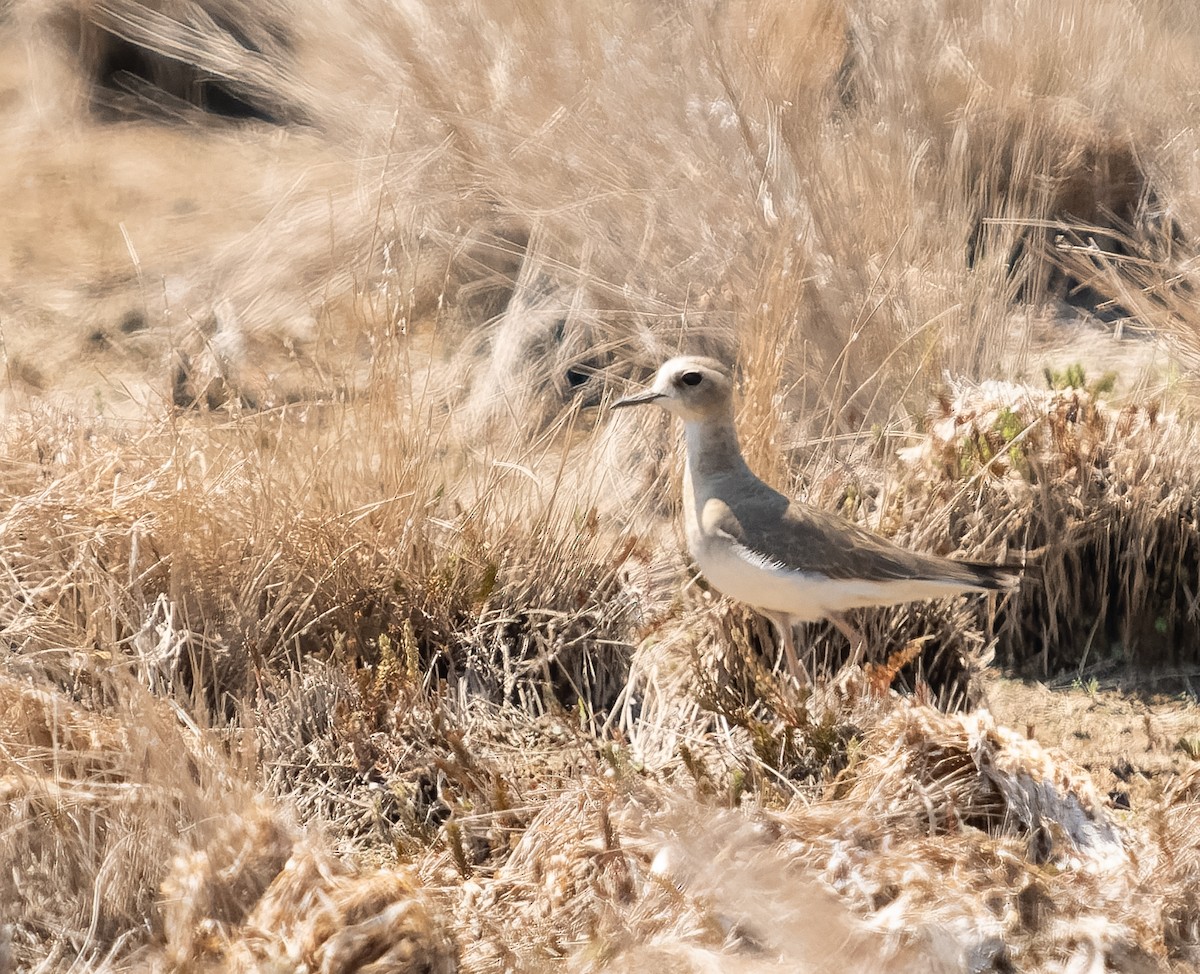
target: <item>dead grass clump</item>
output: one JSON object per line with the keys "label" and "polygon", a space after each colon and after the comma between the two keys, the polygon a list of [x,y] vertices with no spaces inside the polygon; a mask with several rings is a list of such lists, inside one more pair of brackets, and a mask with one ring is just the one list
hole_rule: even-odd
{"label": "dead grass clump", "polygon": [[[450,481],[435,428],[427,439],[410,426],[411,440],[393,435],[383,422],[360,428],[354,406],[335,413],[188,423],[113,444],[99,429],[83,440],[83,466],[50,462],[38,492],[24,496],[16,484],[0,537],[15,598],[9,605],[8,633],[25,639],[27,652],[85,641],[113,659],[129,658],[151,685],[194,695],[218,713],[261,688],[268,671],[313,651],[376,666],[390,649],[403,667],[416,669],[490,700],[535,712],[581,707],[589,714],[606,714],[623,685],[625,633],[637,611],[622,595],[618,576],[629,546],[587,500],[599,473],[585,468],[558,492],[531,472],[551,462],[563,478],[565,459],[521,450],[512,461],[491,453]],[[37,456],[58,456],[56,445],[18,435],[13,447],[38,477]],[[309,467],[313,456],[324,457],[319,470]]]}
{"label": "dead grass clump", "polygon": [[[620,821],[614,818],[622,804],[620,790],[599,780],[588,786],[569,788],[558,798],[544,803],[493,880],[474,883],[467,892],[458,921],[473,931],[464,941],[472,944],[464,959],[468,966],[482,970],[502,970],[563,957],[600,934],[605,920],[637,900],[648,865],[643,853],[625,849]],[[659,916],[661,923],[670,923],[675,913],[666,909]],[[505,931],[520,930],[519,938],[510,937]]]}
{"label": "dead grass clump", "polygon": [[[1200,843],[1196,828],[1198,806],[1196,789],[1197,775],[1195,771],[1181,776],[1165,790],[1163,805],[1156,809],[1150,827],[1157,851],[1152,868],[1159,867],[1180,875],[1193,876],[1200,874]],[[1200,899],[1193,883],[1170,889],[1164,912],[1164,942],[1170,959],[1194,966],[1200,959]],[[1147,886],[1153,889],[1153,880],[1147,875]]]}
{"label": "dead grass clump", "polygon": [[[781,959],[794,966],[836,960],[839,969],[956,969],[1019,964],[1032,970],[1052,970],[1055,958],[1109,957],[1118,966],[1165,954],[1192,870],[1180,858],[1154,883],[1146,884],[1141,863],[1154,845],[1148,834],[1116,823],[1083,771],[1034,743],[995,726],[986,715],[948,716],[898,700],[864,722],[855,757],[816,802],[798,801],[770,813],[750,802],[738,811],[715,809],[723,797],[696,787],[692,797],[647,777],[649,769],[617,764],[606,783],[583,782],[543,804],[497,872],[478,871],[458,892],[457,922],[469,969],[490,971],[570,959],[582,970],[668,968],[691,972],[718,962],[724,970],[769,971]],[[431,860],[424,869],[432,875],[454,869],[448,851]],[[734,735],[727,743],[748,752],[747,741]]]}
{"label": "dead grass clump", "polygon": [[0,880],[0,899],[17,965],[80,963],[124,969],[133,959],[156,970],[259,969],[263,964],[304,962],[328,971],[351,971],[372,963],[378,971],[452,970],[456,951],[436,913],[412,879],[398,870],[361,870],[335,857],[318,837],[305,838],[283,810],[255,797],[250,780],[209,733],[201,732],[182,711],[155,700],[128,678],[83,667],[73,696],[36,677],[0,679],[0,792],[3,796],[3,857],[14,866]]}
{"label": "dead grass clump", "polygon": [[[905,688],[905,672],[916,672],[914,695],[923,702],[952,708],[965,705],[961,698],[940,697],[921,675],[923,642],[919,638],[855,671],[841,672],[839,658],[814,659],[815,686],[797,689],[771,670],[779,665],[774,632],[763,618],[727,604],[705,610],[689,606],[693,625],[660,623],[649,631],[633,655],[628,685],[613,724],[628,742],[631,760],[664,774],[703,803],[738,807],[745,802],[774,808],[804,797],[813,800],[836,780],[851,773],[863,756],[863,740],[874,734]],[[973,693],[979,693],[977,670],[968,673]],[[973,662],[981,670],[985,658],[981,655]]]}
{"label": "dead grass clump", "polygon": [[[1168,342],[1180,368],[1170,376],[1172,386],[1190,394],[1195,392],[1194,379],[1196,365],[1200,360],[1200,324],[1195,311],[1195,296],[1198,283],[1195,276],[1195,263],[1185,246],[1175,246],[1167,252],[1126,235],[1122,247],[1098,254],[1096,248],[1076,246],[1064,252],[1064,259],[1087,263],[1094,274],[1102,278],[1121,306],[1129,309],[1135,323]],[[1192,207],[1197,197],[1194,192],[1183,200]]]}
{"label": "dead grass clump", "polygon": [[1053,971],[1063,958],[1105,958],[1117,969],[1138,969],[1168,955],[1167,941],[1176,935],[1179,898],[1194,880],[1194,867],[1180,859],[1158,859],[1170,847],[1132,822],[1120,822],[1103,804],[1086,773],[1058,754],[995,726],[985,711],[966,716],[946,715],[901,701],[867,732],[858,762],[827,790],[824,801],[777,816],[781,843],[794,864],[815,870],[876,928],[895,930],[919,916],[936,943],[952,944],[974,963]]}
{"label": "dead grass clump", "polygon": [[[695,908],[705,910],[725,934],[721,963],[734,970],[771,971],[780,962],[784,969],[895,970],[956,970],[968,956],[987,957],[986,932],[957,929],[937,921],[930,923],[913,920],[903,930],[853,912],[798,852],[803,843],[821,840],[804,828],[802,811],[798,816],[676,807],[646,822],[651,847],[658,849],[651,869],[659,879],[673,883]],[[692,966],[681,966],[682,970],[704,969],[700,944],[693,942]],[[658,947],[666,957],[684,944],[660,939]]]}
{"label": "dead grass clump", "polygon": [[[699,637],[689,668],[691,681],[683,695],[713,721],[712,730],[725,738],[727,753],[722,755],[682,738],[677,747],[702,797],[738,804],[743,792],[752,792],[762,801],[789,800],[797,789],[805,793],[839,773],[846,765],[865,725],[879,704],[875,691],[835,681],[836,666],[810,653],[810,669],[819,685],[798,692],[776,671],[782,669],[776,633],[767,620],[730,607],[713,613],[715,626]],[[694,735],[696,727],[677,723],[678,728]],[[664,717],[656,713],[647,728],[656,726]],[[885,695],[889,685],[886,681],[877,691]]]}
{"label": "dead grass clump", "polygon": [[[1133,278],[1117,279],[1104,269],[1124,267],[1123,257],[1155,251],[1167,252],[1180,232],[1176,224],[1162,219],[1162,202],[1131,145],[1078,137],[1057,140],[1039,135],[1032,138],[1010,134],[998,140],[1002,148],[982,151],[988,163],[976,167],[978,180],[999,180],[1001,185],[977,192],[981,200],[1002,201],[1002,212],[981,214],[968,256],[973,263],[997,236],[1011,241],[1005,260],[1023,297],[1034,302],[1053,296],[1107,318],[1126,317],[1136,313],[1125,301],[1125,294],[1134,284]],[[1023,166],[996,157],[1029,143],[1048,146],[1058,143],[1058,151],[1031,173],[1024,173],[1029,182],[1023,188],[1010,185],[1012,171],[1022,172]]]}
{"label": "dead grass clump", "polygon": [[620,776],[611,784],[582,786],[545,805],[503,868],[492,878],[473,879],[463,888],[457,917],[466,949],[463,966],[480,972],[541,967],[566,962],[573,971],[670,969],[682,972],[719,969],[736,971],[819,970],[832,963],[845,970],[873,970],[882,962],[899,971],[933,959],[926,950],[898,947],[862,925],[805,870],[783,870],[766,852],[778,835],[772,823],[674,801],[660,788]]}
{"label": "dead grass clump", "polygon": [[176,859],[162,885],[164,942],[148,959],[155,970],[255,970],[278,965],[307,965],[308,969],[326,971],[449,972],[456,969],[456,950],[430,903],[408,875],[397,870],[359,870],[329,853],[318,843],[300,841],[295,834],[280,834],[278,824],[269,820],[260,823],[235,821],[207,847]]}
{"label": "dead grass clump", "polygon": [[173,965],[193,964],[207,954],[220,953],[292,856],[299,837],[269,806],[256,804],[243,813],[216,823],[211,841],[188,849],[172,859],[160,888],[162,924],[167,956]]}
{"label": "dead grass clump", "polygon": [[489,873],[502,866],[542,804],[572,780],[602,772],[601,744],[592,732],[593,721],[584,708],[562,709],[537,718],[510,706],[491,706],[460,687],[447,687],[418,670],[416,680],[388,663],[362,670],[342,659],[333,663],[305,662],[293,675],[269,680],[253,719],[265,787],[299,809],[306,819],[321,820],[343,843],[370,858],[419,855],[431,847],[444,850],[456,869]]}
{"label": "dead grass clump", "polygon": [[112,681],[82,665],[74,692],[64,692],[41,677],[6,675],[0,683],[0,778],[3,782],[3,858],[14,866],[0,881],[0,906],[13,932],[13,949],[19,965],[42,960],[52,964],[77,959],[94,965],[107,956],[119,958],[146,941],[159,882],[183,832],[201,846],[219,818],[244,814],[253,803],[245,778],[212,750],[212,744],[180,722],[180,717],[123,678]]}
{"label": "dead grass clump", "polygon": [[[376,873],[350,873],[329,883],[328,901],[311,916],[303,939],[302,955],[312,968],[327,971],[352,971],[367,967],[372,971],[449,973],[457,970],[457,948],[443,926],[444,922],[408,874],[382,870]],[[279,928],[271,913],[299,911],[290,903],[280,903],[258,920],[261,928],[275,933]],[[305,899],[312,896],[312,887],[305,882],[303,892]]]}
{"label": "dead grass clump", "polygon": [[1039,863],[1071,856],[1103,863],[1125,861],[1124,839],[1088,776],[1058,757],[1046,753],[1039,744],[997,726],[985,710],[966,715],[943,715],[928,709],[899,706],[873,729],[871,739],[884,747],[880,754],[865,754],[848,779],[853,782],[847,792],[835,783],[833,791],[851,801],[884,802],[872,810],[875,818],[922,820],[931,833],[954,832],[968,826],[994,835],[1013,834],[1024,836],[1030,841],[1028,860]]}
{"label": "dead grass clump", "polygon": [[987,383],[978,389],[961,387],[930,421],[930,439],[903,454],[935,491],[960,501],[972,496],[971,509],[987,508],[988,542],[1030,552],[1035,571],[1010,604],[1000,628],[1003,662],[1046,674],[1091,663],[1122,662],[1143,668],[1185,662],[1194,651],[1195,579],[1200,559],[1200,538],[1193,515],[1196,505],[1189,424],[1153,404],[1116,409],[1081,389],[1042,393]]}

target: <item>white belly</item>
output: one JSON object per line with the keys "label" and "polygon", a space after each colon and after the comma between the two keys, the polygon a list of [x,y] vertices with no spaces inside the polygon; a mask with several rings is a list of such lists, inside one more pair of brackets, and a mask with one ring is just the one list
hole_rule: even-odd
{"label": "white belly", "polygon": [[878,581],[830,578],[821,574],[798,572],[765,560],[727,538],[719,536],[703,539],[692,545],[692,554],[707,581],[721,593],[761,610],[786,614],[796,621],[814,621],[848,609],[885,605],[960,594],[973,588],[960,583],[915,579]]}

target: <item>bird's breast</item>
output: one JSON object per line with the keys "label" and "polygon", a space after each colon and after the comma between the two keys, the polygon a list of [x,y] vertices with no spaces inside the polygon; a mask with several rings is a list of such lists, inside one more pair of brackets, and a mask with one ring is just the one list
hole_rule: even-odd
{"label": "bird's breast", "polygon": [[727,536],[716,535],[706,536],[700,535],[694,544],[689,537],[692,555],[705,579],[721,593],[758,609],[786,614],[797,621],[812,621],[823,617],[827,610],[823,596],[829,580],[823,576],[793,570],[759,557]]}

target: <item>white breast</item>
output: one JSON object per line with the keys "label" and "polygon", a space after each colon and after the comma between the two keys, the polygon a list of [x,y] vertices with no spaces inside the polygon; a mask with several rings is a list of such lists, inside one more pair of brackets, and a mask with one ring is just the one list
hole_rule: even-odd
{"label": "white breast", "polygon": [[818,595],[823,579],[764,562],[746,549],[715,539],[706,539],[692,546],[692,554],[706,580],[721,593],[760,609],[786,613],[799,622],[820,619],[826,612]]}

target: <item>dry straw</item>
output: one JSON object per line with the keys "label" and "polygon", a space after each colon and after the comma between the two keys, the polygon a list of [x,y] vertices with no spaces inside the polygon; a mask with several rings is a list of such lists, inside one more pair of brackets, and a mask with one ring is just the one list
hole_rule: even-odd
{"label": "dry straw", "polygon": [[[975,711],[989,660],[1035,675],[1169,667],[1176,678],[1195,662],[1199,552],[1189,360],[1200,347],[1191,298],[1197,191],[1188,84],[1200,62],[1195,11],[1166,1],[997,5],[970,0],[547,5],[529,0],[457,2],[166,0],[13,0],[0,13],[0,108],[9,136],[0,263],[0,398],[5,418],[0,485],[0,794],[0,970],[371,970],[1153,970],[1197,962],[1195,787],[1153,785],[1130,813],[1110,809],[1083,769]],[[799,695],[774,676],[771,630],[692,579],[677,532],[677,432],[649,417],[611,419],[597,406],[680,350],[734,361],[745,453],[765,479],[907,544],[959,556],[1030,561],[1023,591],[1007,603],[947,602],[864,616],[875,657],[863,675],[836,673],[841,644],[817,626],[805,634],[828,680]],[[1043,378],[1042,341],[1084,313],[1093,337],[1078,358],[1169,336],[1177,359],[1143,376],[1126,367],[1107,384],[1086,362]],[[1138,341],[1112,346],[1104,320]]]}

